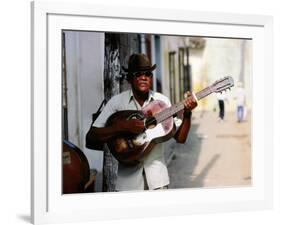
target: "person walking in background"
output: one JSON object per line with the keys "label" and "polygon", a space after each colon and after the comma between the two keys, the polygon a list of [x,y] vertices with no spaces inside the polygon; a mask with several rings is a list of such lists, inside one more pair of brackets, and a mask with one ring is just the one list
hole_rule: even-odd
{"label": "person walking in background", "polygon": [[236,101],[237,109],[237,122],[239,123],[243,121],[245,116],[245,104],[246,96],[245,91],[241,82],[238,82],[237,86],[238,86],[235,97]]}
{"label": "person walking in background", "polygon": [[218,104],[219,108],[219,116],[218,121],[222,122],[224,121],[225,111],[225,100],[227,101],[226,97],[224,93],[217,93]]}

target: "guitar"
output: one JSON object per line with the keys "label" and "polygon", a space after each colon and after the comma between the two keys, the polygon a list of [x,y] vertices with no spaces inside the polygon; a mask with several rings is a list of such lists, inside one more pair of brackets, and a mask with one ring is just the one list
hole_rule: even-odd
{"label": "guitar", "polygon": [[[106,122],[106,126],[110,126],[119,120],[126,119],[128,120],[133,119],[138,119],[143,121],[145,126],[145,131],[142,133],[137,135],[133,134],[128,134],[116,137],[108,142],[107,144],[114,157],[121,163],[128,165],[135,165],[141,162],[144,157],[151,152],[154,146],[171,138],[175,132],[175,126],[173,120],[173,116],[178,112],[184,109],[183,101],[169,107],[163,101],[155,100],[140,110],[127,110],[119,111],[111,115]],[[220,93],[234,86],[233,77],[227,76],[213,83],[213,84],[194,94],[197,101],[213,93]]]}

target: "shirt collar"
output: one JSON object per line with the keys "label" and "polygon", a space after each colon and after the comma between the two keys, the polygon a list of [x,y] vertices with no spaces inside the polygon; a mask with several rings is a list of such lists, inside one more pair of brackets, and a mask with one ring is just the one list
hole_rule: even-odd
{"label": "shirt collar", "polygon": [[[149,92],[148,99],[144,102],[150,102],[154,100],[154,94],[155,92],[151,90]],[[130,103],[134,98],[132,89],[130,89],[129,94],[129,99],[128,103]]]}

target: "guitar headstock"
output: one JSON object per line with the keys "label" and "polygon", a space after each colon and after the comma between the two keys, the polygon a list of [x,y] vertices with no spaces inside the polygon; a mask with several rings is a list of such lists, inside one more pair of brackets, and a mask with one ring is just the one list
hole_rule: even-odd
{"label": "guitar headstock", "polygon": [[211,88],[213,92],[219,93],[223,93],[221,92],[224,91],[228,89],[230,90],[230,88],[234,86],[234,81],[232,77],[231,76],[227,76],[223,78],[218,80],[212,84],[210,88]]}

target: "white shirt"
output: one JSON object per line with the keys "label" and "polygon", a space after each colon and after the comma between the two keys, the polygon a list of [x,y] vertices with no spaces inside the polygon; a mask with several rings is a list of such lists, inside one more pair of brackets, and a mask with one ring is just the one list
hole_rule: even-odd
{"label": "white shirt", "polygon": [[243,106],[245,105],[245,101],[246,95],[245,90],[243,88],[239,87],[236,92],[236,96],[237,106]]}
{"label": "white shirt", "polygon": [[217,99],[220,100],[226,100],[227,99],[225,93],[217,93]]}
{"label": "white shirt", "polygon": [[[145,158],[143,162],[138,165],[133,167],[129,167],[119,164],[118,168],[117,179],[116,187],[117,191],[138,190],[144,190],[143,170],[146,176],[147,182],[149,189],[154,189],[159,188],[165,186],[169,184],[169,180],[168,171],[165,163],[164,156],[164,152],[163,143],[161,143],[156,145],[152,151]],[[165,96],[157,92],[151,91],[149,93],[149,97],[144,103],[142,107],[139,104],[135,99],[133,95],[132,90],[129,90],[112,97],[108,102],[100,115],[96,120],[93,126],[98,127],[104,127],[109,116],[114,113],[118,111],[125,110],[139,110],[154,100],[160,100],[164,102],[169,106],[171,105],[170,100]],[[182,121],[177,118],[174,119],[176,127],[179,127]]]}

